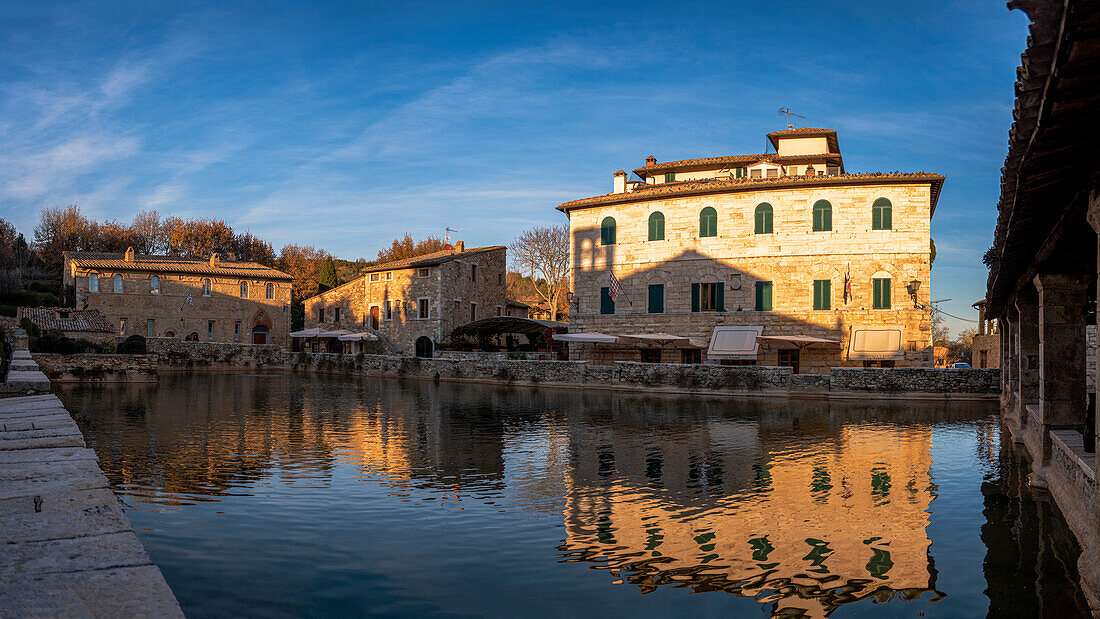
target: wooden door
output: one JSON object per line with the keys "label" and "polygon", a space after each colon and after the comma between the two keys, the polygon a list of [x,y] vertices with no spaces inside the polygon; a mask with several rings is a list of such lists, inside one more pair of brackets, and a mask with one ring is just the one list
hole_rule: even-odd
{"label": "wooden door", "polygon": [[370,322],[372,329],[376,330],[379,328],[380,312],[380,306],[373,306],[370,310]]}

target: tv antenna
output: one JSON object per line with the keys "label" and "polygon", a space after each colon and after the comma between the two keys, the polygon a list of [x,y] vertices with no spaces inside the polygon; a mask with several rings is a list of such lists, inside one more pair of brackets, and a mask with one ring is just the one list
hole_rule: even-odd
{"label": "tv antenna", "polygon": [[449,244],[450,238],[450,234],[459,231],[446,226],[445,230],[445,234],[444,245]]}
{"label": "tv antenna", "polygon": [[779,108],[779,113],[786,116],[786,129],[793,129],[794,125],[791,121],[791,117],[801,118],[805,119],[807,117],[791,112],[789,107]]}

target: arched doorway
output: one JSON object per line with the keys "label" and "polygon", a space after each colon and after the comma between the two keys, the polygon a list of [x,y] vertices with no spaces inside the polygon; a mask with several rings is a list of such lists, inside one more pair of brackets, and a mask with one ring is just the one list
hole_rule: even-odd
{"label": "arched doorway", "polygon": [[199,336],[197,332],[192,332],[186,336],[185,341],[197,341],[199,340]]}
{"label": "arched doorway", "polygon": [[432,358],[433,354],[433,342],[428,336],[422,336],[415,341],[415,356],[422,358]]}
{"label": "arched doorway", "polygon": [[372,306],[370,309],[370,324],[372,329],[377,330],[379,329],[380,311],[380,306]]}
{"label": "arched doorway", "polygon": [[250,322],[251,336],[251,340],[252,344],[267,344],[271,341],[270,334],[273,324],[270,317],[263,309],[259,309],[253,316]]}
{"label": "arched doorway", "polygon": [[175,337],[175,333],[173,330],[169,330],[165,332],[165,337],[168,338],[173,338]]}
{"label": "arched doorway", "polygon": [[252,344],[267,344],[268,342],[269,331],[268,327],[261,325],[253,326],[252,333]]}

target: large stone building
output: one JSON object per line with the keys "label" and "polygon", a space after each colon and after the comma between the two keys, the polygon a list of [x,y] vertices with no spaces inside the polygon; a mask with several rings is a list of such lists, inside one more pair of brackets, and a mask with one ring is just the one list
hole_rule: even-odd
{"label": "large stone building", "polygon": [[287,345],[289,332],[291,293],[291,276],[257,263],[221,259],[216,253],[207,259],[138,255],[131,249],[124,253],[64,252],[63,284],[66,294],[78,308],[98,310],[114,327],[119,336],[173,337],[191,340]]}
{"label": "large stone building", "polygon": [[506,247],[492,246],[466,249],[461,241],[453,248],[412,258],[375,265],[364,270],[362,277],[310,298],[305,303],[305,327],[357,331],[368,329],[380,337],[396,352],[430,357],[436,343],[449,341],[454,328],[481,318],[506,315]]}
{"label": "large stone building", "polygon": [[645,349],[600,344],[603,359],[698,362],[703,359],[800,367],[802,371],[824,372],[831,366],[864,365],[930,366],[931,362],[931,328],[928,307],[930,267],[930,225],[944,177],[930,172],[847,174],[834,130],[802,128],[772,132],[767,136],[776,153],[661,162],[650,156],[643,167],[633,171],[642,180],[630,182],[625,171],[615,172],[613,193],[560,204],[570,221],[573,304],[570,331],[622,334],[664,332],[693,338],[709,347],[706,351]]}

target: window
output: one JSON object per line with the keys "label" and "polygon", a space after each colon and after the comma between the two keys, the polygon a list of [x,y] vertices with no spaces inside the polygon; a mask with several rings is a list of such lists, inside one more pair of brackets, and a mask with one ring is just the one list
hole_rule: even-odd
{"label": "window", "polygon": [[477,303],[470,302],[470,321],[472,322],[477,320]]}
{"label": "window", "polygon": [[661,356],[662,350],[659,348],[640,348],[640,361],[643,363],[661,363]]}
{"label": "window", "polygon": [[421,268],[419,269],[418,270],[418,277],[428,277],[431,271],[427,268]]}
{"label": "window", "polygon": [[324,322],[325,314],[325,308],[321,307],[317,309],[317,322],[322,323]]}
{"label": "window", "polygon": [[248,298],[248,282],[243,280],[242,280],[239,285],[240,298]]}
{"label": "window", "polygon": [[826,168],[827,175],[831,176],[835,176],[839,175],[839,166],[833,165],[828,165]]}
{"label": "window", "polygon": [[736,178],[741,178],[744,176],[745,168],[739,167],[733,169],[735,179]]}
{"label": "window", "polygon": [[685,348],[681,350],[681,363],[686,364],[702,364],[701,349],[691,349]]}
{"label": "window", "polygon": [[272,301],[275,297],[275,287],[273,283],[267,283],[265,286],[265,298]]}
{"label": "window", "polygon": [[610,287],[601,287],[600,308],[600,314],[615,314],[615,303],[610,294]]}
{"label": "window", "polygon": [[155,337],[156,328],[155,327],[155,319],[147,319],[147,332],[146,337],[151,338]]}
{"label": "window", "polygon": [[705,207],[700,213],[700,237],[713,237],[717,236],[717,214],[715,209],[711,207]]}
{"label": "window", "polygon": [[387,272],[385,275],[385,279],[388,281],[392,281],[393,279],[393,272]]}
{"label": "window", "polygon": [[333,307],[333,320],[335,324],[341,321],[341,314],[342,308],[338,307]]}
{"label": "window", "polygon": [[235,321],[234,326],[234,341],[239,342],[240,340],[240,333],[241,321]]}
{"label": "window", "polygon": [[771,234],[773,231],[773,210],[771,205],[767,203],[760,203],[755,210],[755,234]]}
{"label": "window", "polygon": [[818,200],[813,206],[813,231],[832,231],[831,220],[831,204],[825,200]]}
{"label": "window", "polygon": [[778,178],[778,172],[779,172],[778,168],[767,168],[766,171],[766,178]]}
{"label": "window", "polygon": [[392,301],[388,299],[384,301],[384,320],[392,320],[393,317],[392,312]]}
{"label": "window", "polygon": [[668,183],[676,181],[675,180],[675,172],[667,172],[664,176],[664,182]]}
{"label": "window", "polygon": [[119,317],[119,335],[126,335],[127,317]]}
{"label": "window", "polygon": [[653,284],[648,286],[648,313],[664,313],[664,284]]}
{"label": "window", "polygon": [[651,214],[648,221],[648,240],[651,241],[665,240],[665,219],[663,213],[658,211]]}
{"label": "window", "polygon": [[428,319],[430,315],[429,302],[429,298],[419,298],[418,301],[418,319]]}
{"label": "window", "polygon": [[369,281],[372,282],[376,282],[380,281],[380,274],[378,273],[371,273],[370,276]]}
{"label": "window", "polygon": [[707,311],[724,311],[724,285],[721,283],[692,283],[692,312]]}
{"label": "window", "polygon": [[814,280],[813,285],[813,310],[831,310],[831,280],[826,279],[824,280]]}
{"label": "window", "polygon": [[503,308],[500,306],[496,306],[495,311],[495,315],[499,317],[503,315]]}
{"label": "window", "polygon": [[123,278],[121,274],[115,274],[113,278],[113,289],[115,293],[123,293]]}
{"label": "window", "polygon": [[892,229],[892,204],[887,198],[880,198],[875,200],[872,206],[872,230],[888,230]]}
{"label": "window", "polygon": [[873,278],[873,309],[891,309],[891,278]]}
{"label": "window", "polygon": [[152,294],[158,294],[160,291],[160,281],[159,276],[153,275],[150,279],[150,290]]}
{"label": "window", "polygon": [[215,321],[211,320],[212,321],[208,321],[208,340],[214,340],[214,333]]}
{"label": "window", "polygon": [[202,281],[202,296],[206,297],[210,297],[212,288],[211,284],[211,280],[205,277]]}
{"label": "window", "polygon": [[762,177],[762,173],[761,168],[749,169],[749,174],[750,178],[755,178],[757,179]]}
{"label": "window", "polygon": [[616,222],[614,218],[610,217],[603,218],[601,225],[601,245],[614,245],[616,242]]}
{"label": "window", "polygon": [[98,274],[93,273],[89,275],[88,286],[89,292],[99,292],[99,281]]}
{"label": "window", "polygon": [[755,284],[755,311],[771,311],[773,307],[773,282],[769,281],[757,281]]}
{"label": "window", "polygon": [[477,265],[472,263],[471,268],[471,281],[476,282],[477,280]]}
{"label": "window", "polygon": [[504,276],[502,273],[498,273],[498,286],[503,286],[504,284]]}

